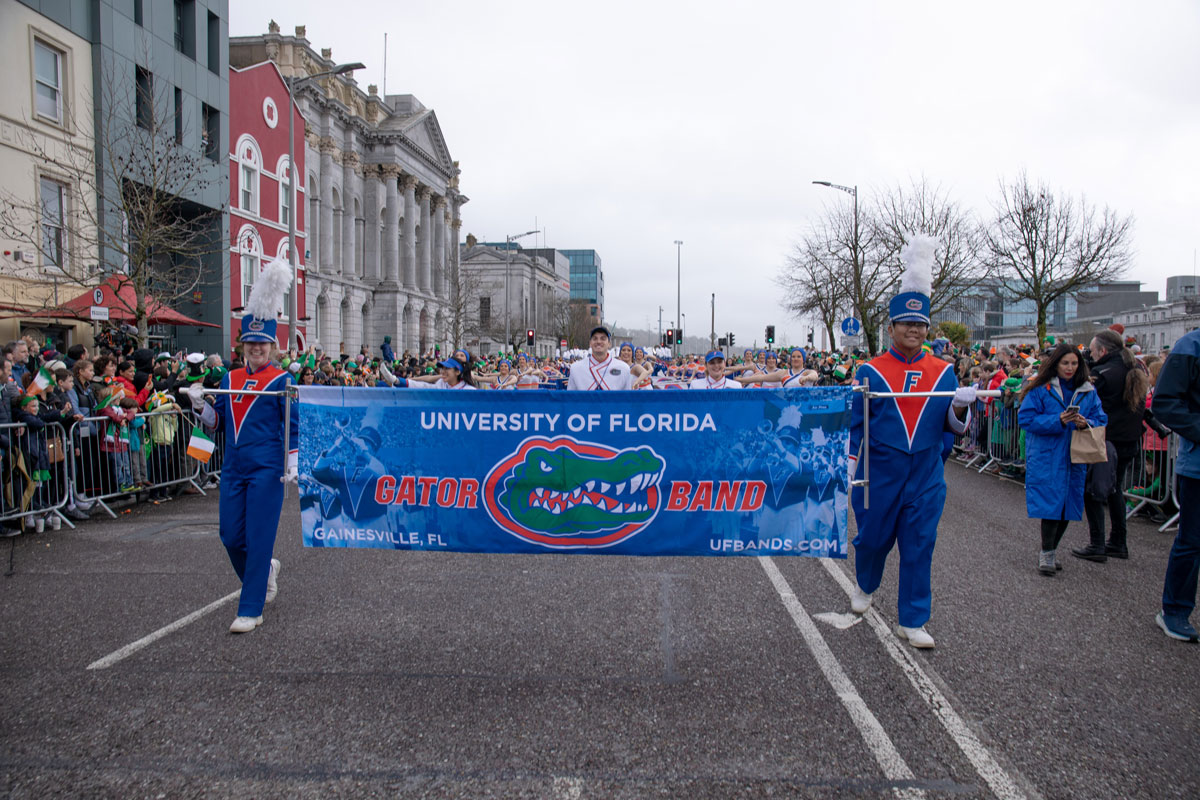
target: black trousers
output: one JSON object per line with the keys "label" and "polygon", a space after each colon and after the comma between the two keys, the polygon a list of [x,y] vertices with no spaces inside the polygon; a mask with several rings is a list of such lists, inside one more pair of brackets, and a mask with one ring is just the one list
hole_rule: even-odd
{"label": "black trousers", "polygon": [[1068,524],[1068,520],[1051,520],[1043,519],[1041,522],[1041,549],[1044,551],[1051,551],[1056,550],[1067,528]]}
{"label": "black trousers", "polygon": [[1127,538],[1126,515],[1126,506],[1123,491],[1124,478],[1129,468],[1139,455],[1141,446],[1141,439],[1130,442],[1112,442],[1117,453],[1117,460],[1114,490],[1107,498],[1101,499],[1084,494],[1084,509],[1089,528],[1090,544],[1094,547],[1105,547],[1105,516],[1111,518],[1111,535],[1108,540],[1113,547],[1125,548]]}

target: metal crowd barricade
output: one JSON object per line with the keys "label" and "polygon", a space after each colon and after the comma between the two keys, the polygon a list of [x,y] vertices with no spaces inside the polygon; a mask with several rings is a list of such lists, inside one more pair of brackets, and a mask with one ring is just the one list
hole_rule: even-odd
{"label": "metal crowd barricade", "polygon": [[193,425],[180,409],[138,413],[134,419],[141,422],[126,421],[123,426],[106,415],[88,417],[73,426],[71,432],[71,451],[73,455],[73,488],[76,504],[85,509],[97,505],[115,518],[111,502],[124,497],[135,499],[138,494],[189,484],[202,492],[196,480],[199,475],[199,462],[187,456],[187,444]]}
{"label": "metal crowd barricade", "polygon": [[61,423],[47,423],[43,429],[28,429],[24,423],[0,424],[0,522],[20,521],[32,523],[34,518],[53,515],[73,529],[73,522],[61,513],[70,499],[70,475],[67,445],[69,438]]}
{"label": "metal crowd barricade", "polygon": [[[987,454],[986,440],[982,438],[982,432],[986,423],[987,411],[985,406],[980,401],[973,410],[967,431],[955,438],[955,449],[959,451],[958,460],[963,463],[965,468],[970,468],[976,465],[980,460],[986,460]],[[980,407],[984,409],[980,414]]]}
{"label": "metal crowd barricade", "polygon": [[[1164,439],[1149,431],[1143,438],[1142,449],[1125,474],[1122,490],[1127,502],[1127,518],[1132,517],[1147,506],[1161,508],[1175,497],[1176,473],[1175,469],[1178,450],[1178,436],[1173,433]],[[1177,513],[1159,528],[1160,532],[1167,530],[1179,518]],[[1175,507],[1179,508],[1176,500]]]}
{"label": "metal crowd barricade", "polygon": [[1004,392],[1000,398],[987,405],[987,417],[984,422],[987,426],[987,462],[978,471],[982,472],[993,465],[999,465],[999,471],[1007,477],[1016,476],[1024,467],[1025,462],[1022,444],[1022,432],[1018,423],[1018,405],[1011,392]]}
{"label": "metal crowd barricade", "polygon": [[[219,484],[224,460],[226,436],[223,430],[205,430],[205,434],[214,442],[214,449],[207,463],[197,462],[199,466],[198,484],[202,491],[213,484]],[[193,428],[199,426],[203,429],[202,423],[194,413],[190,411],[185,415]]]}

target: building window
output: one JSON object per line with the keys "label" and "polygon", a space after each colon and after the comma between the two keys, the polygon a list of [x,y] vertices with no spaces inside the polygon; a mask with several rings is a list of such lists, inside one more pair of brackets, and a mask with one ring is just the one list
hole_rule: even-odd
{"label": "building window", "polygon": [[280,198],[279,220],[282,225],[290,225],[291,190],[288,172],[281,172],[280,179],[279,200]]}
{"label": "building window", "polygon": [[53,265],[65,270],[65,186],[59,182],[43,177],[40,181],[40,197],[42,232],[42,252],[44,265]]}
{"label": "building window", "polygon": [[182,90],[177,87],[174,90],[174,114],[173,116],[175,143],[181,146],[183,142],[183,99]]}
{"label": "building window", "polygon": [[134,21],[137,26],[142,26],[144,22],[143,7],[143,0],[134,0]]}
{"label": "building window", "polygon": [[204,155],[214,161],[220,161],[220,126],[219,111],[206,104],[202,104],[203,140]]}
{"label": "building window", "polygon": [[135,73],[136,88],[135,97],[135,104],[136,122],[138,126],[148,130],[152,128],[153,122],[153,78],[151,73],[146,69],[140,66],[135,66]]}
{"label": "building window", "polygon": [[195,60],[195,5],[194,0],[175,0],[175,44],[176,50]]}
{"label": "building window", "polygon": [[490,316],[491,314],[491,298],[484,297],[479,299],[479,322],[481,328],[486,328],[490,326],[491,322]]}
{"label": "building window", "polygon": [[217,15],[209,11],[207,17],[207,53],[208,67],[211,72],[219,75],[221,63],[220,56],[221,49],[220,44],[220,21]]}
{"label": "building window", "polygon": [[34,43],[34,69],[35,111],[40,116],[60,124],[63,120],[62,84],[64,53],[35,38]]}
{"label": "building window", "polygon": [[252,165],[242,164],[240,176],[240,206],[242,210],[252,214],[257,214],[258,172]]}
{"label": "building window", "polygon": [[243,305],[248,303],[253,284],[259,270],[260,259],[257,253],[249,252],[243,252],[240,259],[241,267],[243,294]]}

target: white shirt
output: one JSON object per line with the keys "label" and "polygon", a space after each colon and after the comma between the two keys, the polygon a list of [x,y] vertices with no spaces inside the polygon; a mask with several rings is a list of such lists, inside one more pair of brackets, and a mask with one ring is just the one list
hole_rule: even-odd
{"label": "white shirt", "polygon": [[784,388],[798,388],[802,386],[799,377],[804,370],[793,372],[789,369],[789,376],[782,384]]}
{"label": "white shirt", "polygon": [[594,390],[631,390],[631,375],[626,364],[617,360],[609,353],[604,360],[598,363],[590,352],[587,357],[572,364],[570,368],[567,390],[581,391]]}
{"label": "white shirt", "polygon": [[688,388],[691,389],[740,389],[744,387],[739,382],[731,380],[724,376],[717,381],[713,381],[706,375],[699,378],[693,379]]}

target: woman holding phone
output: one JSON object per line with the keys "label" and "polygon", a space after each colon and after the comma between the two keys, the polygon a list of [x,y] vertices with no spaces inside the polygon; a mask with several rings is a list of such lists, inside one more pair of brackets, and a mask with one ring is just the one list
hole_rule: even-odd
{"label": "woman holding phone", "polygon": [[1042,364],[1036,376],[1022,392],[1018,419],[1020,427],[1026,431],[1026,495],[1028,516],[1041,520],[1041,546],[1038,569],[1041,574],[1052,577],[1063,568],[1056,562],[1056,551],[1070,520],[1082,520],[1084,492],[1087,464],[1072,464],[1070,451],[1073,430],[1107,425],[1107,417],[1088,378],[1088,369],[1075,346],[1060,344]]}

